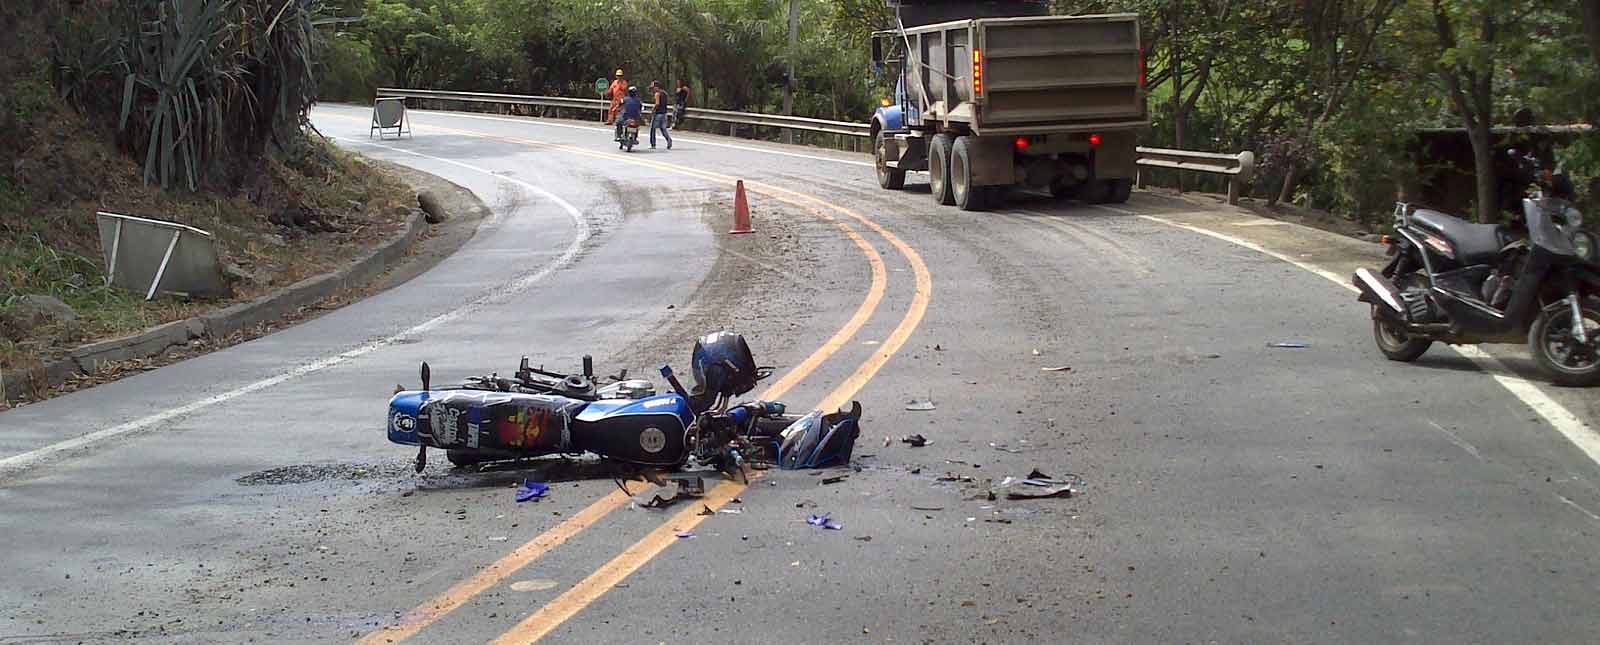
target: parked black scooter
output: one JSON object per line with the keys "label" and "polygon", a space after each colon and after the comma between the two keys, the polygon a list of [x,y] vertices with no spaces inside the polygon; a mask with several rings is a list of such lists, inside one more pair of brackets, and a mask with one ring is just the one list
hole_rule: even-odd
{"label": "parked black scooter", "polygon": [[1359,300],[1371,304],[1375,342],[1389,360],[1408,362],[1419,358],[1435,340],[1452,344],[1527,343],[1535,359],[1557,384],[1584,386],[1600,384],[1600,265],[1596,265],[1597,238],[1581,229],[1582,217],[1570,204],[1572,184],[1565,175],[1543,170],[1532,156],[1519,158],[1519,168],[1538,187],[1522,200],[1526,234],[1500,224],[1476,224],[1439,212],[1396,204],[1395,235],[1387,241],[1392,259],[1379,275],[1363,267],[1352,276],[1361,293]]}

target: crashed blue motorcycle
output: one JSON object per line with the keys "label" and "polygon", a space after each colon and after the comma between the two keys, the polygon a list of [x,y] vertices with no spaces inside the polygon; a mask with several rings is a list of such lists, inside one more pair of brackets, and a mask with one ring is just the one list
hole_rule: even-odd
{"label": "crashed blue motorcycle", "polygon": [[712,468],[729,473],[740,472],[744,463],[771,464],[786,469],[847,465],[860,430],[861,405],[857,402],[832,414],[815,411],[804,416],[788,415],[782,402],[754,401],[732,404],[733,399],[752,390],[773,369],[757,365],[743,336],[720,331],[697,339],[691,358],[693,389],[685,389],[668,365],[660,369],[672,391],[658,394],[651,380],[628,378],[625,370],[615,376],[596,378],[591,357],[584,356],[582,374],[564,374],[531,367],[527,356],[510,378],[494,374],[472,377],[455,386],[432,389],[428,363],[421,364],[421,390],[398,390],[388,404],[387,435],[390,442],[419,447],[415,463],[418,473],[426,467],[428,448],[444,449],[450,462],[458,466],[559,455],[594,454],[600,458],[632,465],[671,468]]}

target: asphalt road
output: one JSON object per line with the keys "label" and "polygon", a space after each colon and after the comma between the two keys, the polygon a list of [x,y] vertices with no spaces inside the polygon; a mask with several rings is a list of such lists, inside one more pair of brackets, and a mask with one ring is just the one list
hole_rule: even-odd
{"label": "asphalt road", "polygon": [[[314,114],[317,127],[351,150],[434,173],[475,191],[496,213],[460,252],[403,286],[251,343],[0,415],[1,642],[306,642],[409,636],[409,642],[685,642],[1591,642],[1598,630],[1600,473],[1583,445],[1592,441],[1593,394],[1545,387],[1515,350],[1489,358],[1437,348],[1416,365],[1385,363],[1373,348],[1366,311],[1334,278],[1375,257],[1372,247],[1204,203],[1142,192],[1115,210],[1015,194],[999,213],[967,213],[934,204],[914,175],[905,194],[879,190],[866,157],[684,133],[674,149],[618,154],[605,131],[580,123],[413,112],[414,137],[368,142],[366,110],[328,105]],[[528,473],[409,472],[410,450],[384,441],[383,405],[396,384],[415,385],[417,361],[429,360],[437,382],[514,366],[521,355],[562,368],[591,352],[602,371],[686,363],[694,335],[723,327],[746,333],[761,362],[776,365],[792,410],[859,399],[866,411],[855,472],[829,486],[815,473],[770,471],[747,488],[721,484],[715,516],[629,508],[612,482],[583,467],[537,472],[557,482],[547,500],[517,505],[510,487]],[[984,482],[1037,470],[1087,482],[1073,499],[987,500]],[[750,187],[756,235],[726,236],[734,178]],[[97,432],[108,437],[68,451],[49,447]],[[823,511],[844,525],[833,532],[803,522]],[[914,432],[933,442],[915,449],[895,440]],[[908,399],[933,399],[934,411],[906,410]],[[1285,339],[1310,343],[1303,350],[1268,347]]]}

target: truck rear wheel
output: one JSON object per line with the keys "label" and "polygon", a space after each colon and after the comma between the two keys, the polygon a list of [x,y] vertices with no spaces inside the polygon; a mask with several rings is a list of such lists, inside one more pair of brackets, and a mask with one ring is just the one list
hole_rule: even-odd
{"label": "truck rear wheel", "polygon": [[1111,188],[1106,180],[1096,179],[1091,179],[1082,184],[1078,191],[1077,198],[1083,202],[1091,204],[1100,204],[1107,203],[1111,194]]}
{"label": "truck rear wheel", "polygon": [[971,141],[970,137],[963,136],[955,139],[949,165],[950,193],[954,202],[960,209],[968,211],[979,211],[985,209],[991,192],[990,187],[973,185]]}
{"label": "truck rear wheel", "polygon": [[1119,179],[1107,180],[1109,187],[1108,203],[1112,203],[1119,204],[1124,203],[1130,198],[1133,183],[1131,179]]}
{"label": "truck rear wheel", "polygon": [[947,134],[939,134],[932,137],[929,144],[929,162],[928,169],[932,194],[936,202],[942,205],[950,205],[956,203],[952,193],[951,170],[952,165],[951,154],[953,146],[953,137]]}
{"label": "truck rear wheel", "polygon": [[892,168],[887,165],[886,150],[879,134],[875,132],[873,138],[875,144],[875,162],[878,180],[882,188],[892,190],[899,190],[903,188],[906,172],[897,168]]}

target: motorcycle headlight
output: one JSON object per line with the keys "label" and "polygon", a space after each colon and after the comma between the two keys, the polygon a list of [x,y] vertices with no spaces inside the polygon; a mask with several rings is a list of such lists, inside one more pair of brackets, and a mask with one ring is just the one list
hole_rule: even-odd
{"label": "motorcycle headlight", "polygon": [[1593,262],[1597,259],[1595,255],[1598,245],[1595,236],[1588,231],[1574,231],[1572,241],[1574,249],[1577,255],[1584,260],[1589,262]]}

